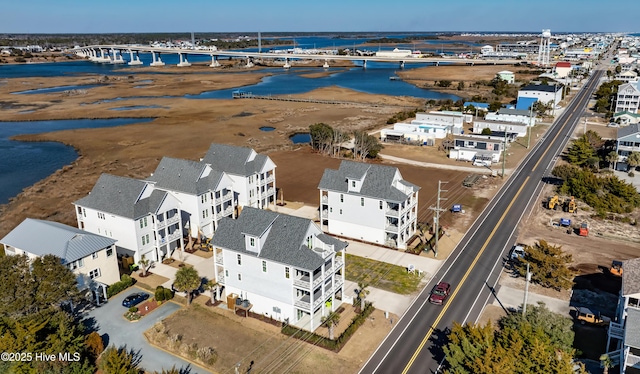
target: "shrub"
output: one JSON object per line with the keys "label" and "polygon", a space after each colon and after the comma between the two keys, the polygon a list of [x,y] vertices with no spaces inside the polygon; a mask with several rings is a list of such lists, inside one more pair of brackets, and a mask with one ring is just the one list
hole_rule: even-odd
{"label": "shrub", "polygon": [[490,135],[492,134],[492,130],[489,128],[484,128],[481,133],[483,135]]}
{"label": "shrub", "polygon": [[129,308],[129,312],[134,313],[138,312],[138,308],[139,307],[133,306]]}
{"label": "shrub", "polygon": [[158,286],[156,289],[155,293],[155,297],[156,301],[160,302],[165,300],[165,296],[164,292],[165,288],[162,286]]}
{"label": "shrub", "polygon": [[165,287],[163,291],[164,295],[164,300],[168,300],[167,301],[172,299],[174,295],[171,289],[166,288]]}
{"label": "shrub", "polygon": [[120,281],[108,286],[107,291],[107,297],[110,298],[115,295],[127,288],[133,285],[133,280],[129,275],[123,274]]}
{"label": "shrub", "polygon": [[87,348],[88,352],[92,355],[93,359],[97,359],[104,350],[104,343],[102,337],[95,331],[86,336],[85,345]]}

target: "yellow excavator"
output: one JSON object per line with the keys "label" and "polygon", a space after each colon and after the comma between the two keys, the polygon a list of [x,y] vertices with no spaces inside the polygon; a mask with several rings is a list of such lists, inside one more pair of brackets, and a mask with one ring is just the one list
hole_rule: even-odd
{"label": "yellow excavator", "polygon": [[564,206],[564,211],[567,212],[572,213],[576,213],[578,209],[575,200],[575,199],[573,196],[571,197],[565,201]]}
{"label": "yellow excavator", "polygon": [[547,203],[547,208],[553,210],[555,209],[556,211],[559,207],[559,199],[558,195],[554,195],[553,197],[550,197]]}

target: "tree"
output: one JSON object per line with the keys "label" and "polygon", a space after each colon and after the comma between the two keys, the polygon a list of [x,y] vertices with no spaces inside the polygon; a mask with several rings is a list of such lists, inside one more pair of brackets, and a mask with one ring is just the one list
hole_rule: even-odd
{"label": "tree", "polygon": [[459,81],[457,86],[457,90],[459,90],[460,91],[465,89],[465,85],[463,81]]}
{"label": "tree", "polygon": [[498,111],[502,106],[502,103],[498,101],[493,101],[495,102],[491,102],[488,107],[488,110],[492,112]]}
{"label": "tree", "polygon": [[480,133],[483,135],[490,135],[492,134],[492,130],[491,129],[487,127],[488,128],[483,128],[482,132]]}
{"label": "tree", "polygon": [[631,152],[627,157],[627,161],[626,159],[627,164],[633,168],[640,166],[640,152],[634,151],[635,152]]}
{"label": "tree", "polygon": [[145,277],[147,276],[147,272],[151,266],[151,261],[148,259],[147,259],[145,255],[142,255],[140,260],[138,261],[142,268],[142,276]]}
{"label": "tree", "polygon": [[85,345],[88,351],[92,356],[95,361],[101,355],[104,350],[104,343],[102,338],[99,333],[94,331],[87,335],[85,341]]}
{"label": "tree", "polygon": [[601,367],[603,367],[603,374],[608,374],[609,369],[613,367],[614,367],[613,361],[612,361],[611,357],[607,354],[602,354],[599,358],[599,359],[601,363]]}
{"label": "tree", "polygon": [[526,276],[527,266],[527,262],[530,266],[531,278],[533,282],[540,284],[544,287],[551,288],[558,290],[571,288],[573,285],[573,272],[566,266],[573,260],[571,255],[565,255],[560,246],[554,246],[549,244],[544,240],[538,240],[538,242],[532,246],[526,246],[524,258],[515,265],[516,270],[522,277]]}
{"label": "tree", "polygon": [[567,160],[572,164],[579,166],[584,166],[588,165],[588,160],[591,158],[596,156],[596,151],[589,142],[586,137],[583,136],[573,141],[567,152]]}
{"label": "tree", "polygon": [[338,156],[341,148],[341,144],[350,140],[350,135],[346,132],[338,129],[334,129],[333,132],[331,146],[331,156],[336,157]]}
{"label": "tree", "polygon": [[331,149],[331,143],[333,135],[333,131],[332,127],[323,123],[317,123],[309,126],[310,131],[311,141],[312,148],[322,153],[328,154]]}
{"label": "tree", "polygon": [[353,154],[354,158],[364,161],[368,157],[376,157],[378,153],[382,148],[382,147],[378,140],[375,136],[369,135],[366,131],[358,130],[354,132],[354,150]]}
{"label": "tree", "polygon": [[368,284],[363,282],[364,281],[360,281],[359,283],[358,281],[358,288],[356,291],[357,295],[356,300],[358,304],[358,306],[361,310],[364,309],[366,296],[371,292],[366,288],[369,286]]}
{"label": "tree", "polygon": [[187,293],[187,305],[190,305],[192,300],[192,293],[200,287],[201,283],[201,278],[198,273],[196,269],[190,266],[181,267],[176,273],[175,280],[173,286],[178,291]]}
{"label": "tree", "polygon": [[605,160],[609,165],[609,166],[612,170],[614,166],[617,161],[618,161],[619,157],[618,153],[614,150],[612,150],[605,156]]}
{"label": "tree", "polygon": [[105,373],[114,374],[138,374],[138,363],[139,359],[137,359],[133,352],[128,352],[125,346],[118,348],[114,346],[109,346],[103,353],[100,358],[98,367]]}
{"label": "tree", "polygon": [[334,340],[334,327],[338,325],[340,321],[340,314],[335,312],[331,312],[329,315],[321,317],[321,323],[327,327],[329,331],[329,339]]}
{"label": "tree", "polygon": [[211,304],[214,304],[219,287],[219,283],[215,280],[209,280],[204,284],[204,289],[210,291],[211,297]]}
{"label": "tree", "polygon": [[500,319],[499,324],[501,329],[511,328],[516,329],[525,322],[531,325],[534,330],[542,329],[543,333],[550,338],[550,343],[559,348],[566,351],[572,351],[574,339],[573,323],[572,319],[551,311],[546,306],[543,302],[538,302],[537,305],[528,305],[525,317],[520,313],[510,313]]}
{"label": "tree", "polygon": [[[483,326],[468,324],[464,325],[454,322],[451,332],[448,335],[449,342],[443,348],[449,368],[447,372],[459,374],[486,373],[502,373],[515,371],[515,361],[512,355],[502,346],[496,340],[496,332],[490,322]],[[521,341],[514,341],[512,349],[515,351],[519,351],[518,347],[523,345]]]}

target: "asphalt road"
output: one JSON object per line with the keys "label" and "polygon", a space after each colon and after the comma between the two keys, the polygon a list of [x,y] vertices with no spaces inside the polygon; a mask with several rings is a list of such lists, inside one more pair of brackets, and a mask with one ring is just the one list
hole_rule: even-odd
{"label": "asphalt road", "polygon": [[[472,226],[448,259],[398,322],[395,327],[370,358],[360,372],[364,374],[375,373],[436,373],[443,358],[442,345],[453,322],[475,322],[486,304],[491,298],[507,253],[514,243],[516,228],[531,202],[539,193],[544,184],[543,178],[549,175],[557,158],[570,138],[573,130],[593,93],[597,89],[604,70],[596,70],[564,111],[516,170]],[[427,301],[431,288],[441,280],[452,284],[452,292],[444,306],[432,305]]]}

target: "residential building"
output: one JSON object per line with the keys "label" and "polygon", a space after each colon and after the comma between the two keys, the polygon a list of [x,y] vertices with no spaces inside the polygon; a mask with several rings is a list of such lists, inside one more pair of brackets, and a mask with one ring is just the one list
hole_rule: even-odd
{"label": "residential building", "polygon": [[618,160],[616,163],[616,170],[626,171],[630,168],[626,161],[628,155],[632,152],[640,152],[640,124],[636,123],[628,126],[619,128],[617,131],[616,142],[616,150],[618,154]]}
{"label": "residential building", "polygon": [[618,88],[615,110],[616,113],[622,112],[626,111],[634,114],[637,113],[640,101],[640,90],[638,86],[640,83],[638,82],[631,82],[627,83],[621,84]]}
{"label": "residential building", "polygon": [[28,218],[23,221],[0,241],[5,247],[5,255],[25,255],[31,259],[48,255],[58,256],[64,266],[65,265],[77,275],[77,283],[80,290],[90,292],[95,301],[99,304],[107,299],[106,287],[120,280],[120,277],[114,239],[95,234],[56,222]]}
{"label": "residential building", "polygon": [[237,205],[244,207],[248,206],[263,209],[268,208],[270,204],[275,203],[276,193],[275,164],[268,156],[256,153],[252,148],[242,147],[213,143],[210,147],[202,161],[207,164],[214,170],[225,173],[233,182],[232,188],[234,192]]}
{"label": "residential building", "polygon": [[525,97],[518,97],[515,109],[518,110],[522,110],[527,111],[531,110],[534,105],[538,100],[537,98]]}
{"label": "residential building", "polygon": [[[497,132],[502,133],[512,134],[517,137],[522,137],[527,135],[528,127],[530,127],[525,124],[514,122],[498,121],[484,120],[476,119],[473,124],[473,134],[481,134],[485,128],[489,128],[492,132],[497,133]],[[511,137],[508,134],[507,137]]]}
{"label": "residential building", "polygon": [[566,61],[560,61],[558,62],[557,62],[554,68],[554,77],[559,78],[564,78],[568,77],[572,69],[572,65],[570,62]]}
{"label": "residential building", "polygon": [[534,126],[536,121],[535,115],[532,110],[523,110],[502,108],[495,112],[489,113],[485,116],[485,120],[496,121],[509,122],[518,123],[530,126]]}
{"label": "residential building", "polygon": [[190,232],[190,236],[200,238],[204,237],[211,238],[217,227],[220,220],[224,217],[234,217],[237,198],[232,190],[233,180],[223,172],[217,170],[213,170],[209,164],[187,160],[164,157],[154,172],[147,180],[154,183],[156,189],[169,192],[181,203],[180,208],[188,217],[184,226]]}
{"label": "residential building", "polygon": [[508,84],[512,84],[515,83],[515,77],[514,73],[510,71],[505,70],[497,73],[496,76],[497,78],[507,82]]}
{"label": "residential building", "polygon": [[344,265],[346,243],[327,235],[311,220],[249,207],[245,207],[236,220],[223,218],[211,242],[214,248],[214,276],[228,297],[235,295],[248,302],[244,305],[256,313],[266,315],[312,332],[321,325],[321,318],[336,310],[343,295],[345,278]]}
{"label": "residential building", "polygon": [[500,139],[495,139],[464,136],[454,136],[454,148],[450,150],[449,158],[457,160],[474,162],[474,165],[483,166],[487,166],[500,161],[500,156],[503,149],[504,140]]}
{"label": "residential building", "polygon": [[474,102],[465,102],[463,105],[465,109],[465,111],[468,107],[473,106],[474,109],[476,109],[476,112],[479,110],[486,112],[487,112],[489,108],[489,104],[488,103]]}
{"label": "residential building", "polygon": [[183,227],[187,217],[183,218],[183,213],[180,207],[180,201],[169,193],[156,188],[152,182],[106,174],[102,174],[88,195],[74,202],[78,224],[79,228],[95,234],[103,235],[117,240],[116,248],[119,256],[132,256],[137,263],[143,256],[150,261],[161,261],[165,256],[169,257],[176,248],[183,248]]}
{"label": "residential building", "polygon": [[613,121],[621,126],[628,126],[628,125],[640,123],[640,114],[627,112],[628,111],[622,111],[624,112],[615,113],[613,116]]}
{"label": "residential building", "polygon": [[338,170],[325,169],[318,187],[320,191],[320,215],[322,227],[331,234],[398,248],[405,249],[411,237],[415,234],[417,227],[417,207],[419,187],[404,180],[399,170],[395,167],[346,161],[342,161]]}
{"label": "residential building", "polygon": [[450,133],[458,134],[463,131],[462,127],[453,127],[450,125],[437,124],[414,120],[410,123],[395,123],[393,129],[382,129],[380,133],[380,137],[382,141],[392,141],[413,142],[417,142],[421,144],[428,144],[432,145],[435,139],[443,139]]}
{"label": "residential building", "polygon": [[464,123],[470,121],[472,116],[466,115],[460,112],[441,112],[435,111],[427,113],[421,112],[416,113],[416,117],[415,121],[434,124],[450,126],[455,127],[462,127]]}
{"label": "residential building", "polygon": [[610,349],[610,343],[615,343],[615,349],[608,353],[613,362],[619,364],[621,374],[625,374],[629,368],[640,369],[640,257],[623,262],[622,286],[616,316],[616,321],[610,323],[608,330],[608,336],[607,349]]}
{"label": "residential building", "polygon": [[562,91],[563,85],[558,85],[531,84],[521,88],[518,92],[518,101],[522,98],[528,97],[531,98],[535,98],[539,101],[544,104],[553,103],[554,106],[561,102],[562,98]]}
{"label": "residential building", "polygon": [[615,75],[614,79],[617,80],[627,83],[632,82],[638,81],[638,74],[633,70],[625,70],[627,71],[622,71],[619,73]]}

